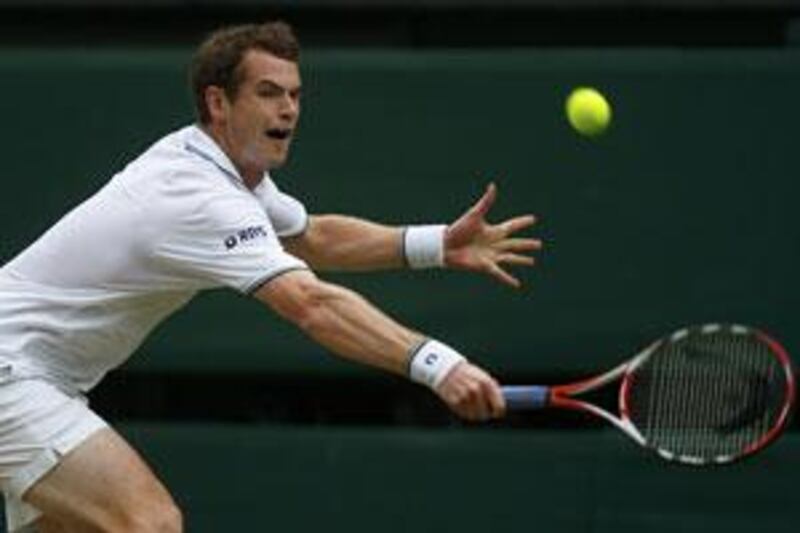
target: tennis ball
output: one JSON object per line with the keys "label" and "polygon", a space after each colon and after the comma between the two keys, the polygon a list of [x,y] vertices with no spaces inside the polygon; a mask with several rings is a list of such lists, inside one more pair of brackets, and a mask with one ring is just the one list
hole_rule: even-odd
{"label": "tennis ball", "polygon": [[605,97],[594,88],[586,87],[580,87],[573,90],[567,98],[565,107],[568,121],[576,131],[585,136],[594,137],[603,133],[609,125],[612,115],[611,107]]}

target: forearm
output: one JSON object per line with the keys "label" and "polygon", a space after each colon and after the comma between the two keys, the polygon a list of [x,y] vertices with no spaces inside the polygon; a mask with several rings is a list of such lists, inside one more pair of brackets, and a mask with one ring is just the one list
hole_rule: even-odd
{"label": "forearm", "polygon": [[405,264],[402,252],[402,242],[403,228],[388,226],[348,216],[336,215],[317,215],[312,217],[306,232],[302,237],[284,240],[284,245],[289,252],[301,258],[318,271],[366,271],[402,268]]}
{"label": "forearm", "polygon": [[316,341],[338,355],[357,362],[384,369],[399,375],[407,375],[409,356],[414,346],[422,342],[424,337],[399,324],[380,311],[354,292],[344,288],[328,285],[330,292],[324,301],[319,305],[303,328],[304,332]]}
{"label": "forearm", "polygon": [[503,415],[504,402],[498,385],[485,371],[471,364],[459,353],[443,343],[427,338],[397,323],[353,291],[319,280],[311,271],[293,271],[280,276],[261,287],[254,295],[279,314],[296,325],[311,338],[332,352],[344,358],[408,377],[431,388],[456,412],[467,418],[478,419]]}
{"label": "forearm", "polygon": [[424,341],[423,336],[401,325],[376,308],[361,296],[346,288],[309,277],[308,282],[296,286],[293,297],[282,298],[273,293],[280,291],[280,282],[265,286],[256,296],[265,301],[279,314],[296,325],[308,336],[335,354],[349,360],[379,368],[401,375],[407,375],[409,356],[415,346]]}

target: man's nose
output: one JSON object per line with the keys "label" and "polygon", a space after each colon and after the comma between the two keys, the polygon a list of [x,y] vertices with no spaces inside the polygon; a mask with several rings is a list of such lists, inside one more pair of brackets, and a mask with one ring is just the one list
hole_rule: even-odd
{"label": "man's nose", "polygon": [[285,95],[283,99],[280,111],[283,118],[292,118],[296,117],[299,112],[299,101],[290,95]]}

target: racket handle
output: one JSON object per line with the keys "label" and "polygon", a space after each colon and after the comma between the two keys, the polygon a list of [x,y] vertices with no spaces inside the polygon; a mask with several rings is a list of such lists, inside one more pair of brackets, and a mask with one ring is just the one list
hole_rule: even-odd
{"label": "racket handle", "polygon": [[506,402],[506,407],[509,411],[528,410],[540,409],[548,406],[549,394],[549,387],[543,386],[505,386],[500,387]]}

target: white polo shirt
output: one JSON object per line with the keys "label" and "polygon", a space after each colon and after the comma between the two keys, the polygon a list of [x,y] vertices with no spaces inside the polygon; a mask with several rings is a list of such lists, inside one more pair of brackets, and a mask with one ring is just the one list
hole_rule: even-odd
{"label": "white polo shirt", "polygon": [[255,191],[248,190],[229,159],[208,135],[196,126],[189,126],[163,137],[116,176],[97,193],[70,212],[41,237],[0,270],[0,365],[11,365],[14,376],[47,379],[72,390],[87,391],[108,371],[124,362],[156,325],[191,299],[199,290],[224,286],[247,293],[285,271],[307,268],[307,264],[283,250],[278,238],[303,233],[309,219],[302,203],[279,191],[267,173]]}

